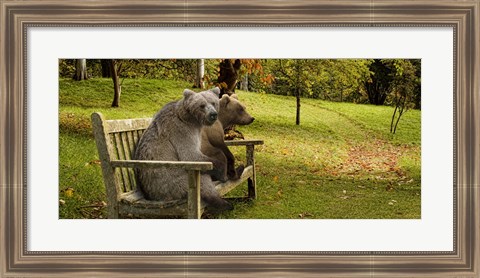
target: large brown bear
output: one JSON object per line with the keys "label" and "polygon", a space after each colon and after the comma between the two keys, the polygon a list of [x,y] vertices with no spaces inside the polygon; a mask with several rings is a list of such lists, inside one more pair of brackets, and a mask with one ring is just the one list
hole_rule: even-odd
{"label": "large brown bear", "polygon": [[202,128],[202,134],[201,151],[210,158],[221,161],[221,165],[227,164],[226,168],[217,169],[220,171],[224,170],[229,179],[238,179],[244,167],[235,168],[235,160],[234,156],[228,148],[224,141],[224,130],[234,125],[246,125],[251,124],[254,120],[254,118],[246,112],[245,106],[239,102],[236,95],[229,96],[225,94],[220,100],[220,105],[218,119],[212,126],[206,126]]}
{"label": "large brown bear", "polygon": [[[230,204],[220,197],[213,184],[211,174],[219,179],[225,179],[222,175],[225,168],[223,162],[209,157],[203,154],[200,149],[201,133],[202,127],[211,125],[217,121],[219,106],[219,88],[198,93],[186,89],[181,100],[167,104],[157,113],[137,144],[135,152],[134,159],[143,160],[176,161],[205,161],[214,163],[214,172],[201,174],[201,197],[203,202],[214,210],[223,210],[233,208]],[[153,169],[145,168],[135,170],[140,189],[148,200],[171,200],[187,198],[188,178],[185,170],[166,167]]]}

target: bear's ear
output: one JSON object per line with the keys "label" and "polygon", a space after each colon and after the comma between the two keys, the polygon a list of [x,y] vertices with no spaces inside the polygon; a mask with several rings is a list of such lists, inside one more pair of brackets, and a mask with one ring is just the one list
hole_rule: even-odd
{"label": "bear's ear", "polygon": [[195,92],[188,89],[185,89],[183,93],[184,98],[187,98],[195,94]]}
{"label": "bear's ear", "polygon": [[220,94],[220,89],[217,87],[214,88],[210,90],[210,91],[217,95],[218,98]]}
{"label": "bear's ear", "polygon": [[230,96],[229,98],[228,94],[224,94],[221,99],[221,101],[220,99],[221,103],[225,105],[229,103],[230,101]]}
{"label": "bear's ear", "polygon": [[236,94],[231,94],[233,95],[229,96],[235,99],[238,100],[238,96]]}

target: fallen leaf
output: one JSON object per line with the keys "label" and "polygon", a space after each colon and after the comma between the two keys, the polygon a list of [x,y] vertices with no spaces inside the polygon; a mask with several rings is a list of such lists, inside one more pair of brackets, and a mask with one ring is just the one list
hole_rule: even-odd
{"label": "fallen leaf", "polygon": [[68,187],[68,188],[64,190],[64,193],[66,197],[72,197],[74,192],[74,189],[70,187]]}
{"label": "fallen leaf", "polygon": [[277,193],[277,196],[281,197],[283,194],[283,192],[281,188]]}
{"label": "fallen leaf", "polygon": [[93,160],[91,161],[86,163],[85,166],[86,167],[92,165],[100,165],[101,163],[101,161],[99,160]]}
{"label": "fallen leaf", "polygon": [[314,215],[312,214],[307,212],[303,212],[302,214],[301,212],[298,216],[303,219],[306,217],[311,217]]}
{"label": "fallen leaf", "polygon": [[60,199],[59,202],[59,204],[63,206],[63,204],[64,206],[66,202],[62,199]]}

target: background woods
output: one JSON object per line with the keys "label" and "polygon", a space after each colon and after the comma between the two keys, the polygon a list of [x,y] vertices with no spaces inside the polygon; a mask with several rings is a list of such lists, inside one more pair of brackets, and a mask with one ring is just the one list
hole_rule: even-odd
{"label": "background woods", "polygon": [[193,88],[219,86],[223,94],[233,94],[237,88],[247,91],[262,93],[292,96],[296,98],[295,124],[300,125],[300,116],[301,98],[311,98],[339,102],[346,102],[390,106],[394,107],[390,124],[391,133],[395,133],[402,115],[410,109],[421,109],[421,62],[417,59],[170,59],[144,60],[134,59],[112,60],[75,59],[77,60],[60,60],[60,77],[71,77],[79,81],[92,77],[112,77],[112,107],[119,107],[122,81],[126,78],[170,79],[188,81]]}

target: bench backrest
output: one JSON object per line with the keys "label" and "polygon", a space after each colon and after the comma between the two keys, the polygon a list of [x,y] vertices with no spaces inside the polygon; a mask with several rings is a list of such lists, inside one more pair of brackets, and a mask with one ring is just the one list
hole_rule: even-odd
{"label": "bench backrest", "polygon": [[120,194],[131,191],[136,189],[136,182],[133,168],[114,168],[109,164],[113,160],[131,160],[137,143],[144,131],[150,125],[151,118],[130,119],[122,120],[105,120],[101,113],[92,113],[92,125],[100,160],[101,160],[103,176],[107,192],[107,196],[110,202],[115,202]]}

